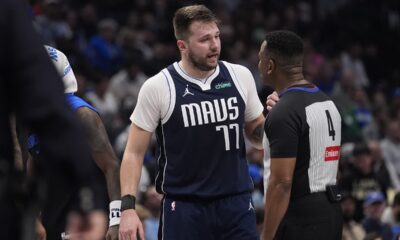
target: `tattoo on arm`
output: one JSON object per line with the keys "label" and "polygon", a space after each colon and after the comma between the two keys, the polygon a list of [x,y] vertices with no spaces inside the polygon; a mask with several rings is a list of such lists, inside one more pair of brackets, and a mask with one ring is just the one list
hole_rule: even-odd
{"label": "tattoo on arm", "polygon": [[264,123],[262,123],[257,126],[256,127],[253,131],[251,135],[253,139],[254,142],[259,143],[261,144],[263,140],[264,128]]}

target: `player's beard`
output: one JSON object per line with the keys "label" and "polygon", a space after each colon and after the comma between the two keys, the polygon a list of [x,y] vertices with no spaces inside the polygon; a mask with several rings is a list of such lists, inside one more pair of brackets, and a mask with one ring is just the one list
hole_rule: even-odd
{"label": "player's beard", "polygon": [[205,58],[201,58],[196,56],[191,52],[190,51],[188,55],[189,59],[189,60],[192,64],[192,65],[202,71],[210,71],[216,68],[218,62],[215,64],[211,64],[207,63],[207,57]]}

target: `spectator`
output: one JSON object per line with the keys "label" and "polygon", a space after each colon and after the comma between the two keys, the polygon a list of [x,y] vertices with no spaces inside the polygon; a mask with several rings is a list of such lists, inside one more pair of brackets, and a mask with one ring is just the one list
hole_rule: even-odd
{"label": "spectator", "polygon": [[399,120],[395,119],[391,119],[386,127],[386,136],[381,142],[382,155],[383,155],[385,162],[389,169],[389,173],[393,184],[396,184],[393,186],[396,190],[400,190],[400,180],[399,182],[400,173],[400,124]]}
{"label": "spectator", "polygon": [[355,208],[355,200],[353,196],[349,193],[344,193],[341,202],[341,206],[344,224],[343,225],[343,229],[342,240],[363,240],[365,236],[365,232],[361,224],[360,224],[354,220]]}
{"label": "spectator", "polygon": [[356,203],[355,220],[360,221],[363,217],[363,202],[365,197],[368,192],[373,191],[377,191],[386,192],[387,186],[380,182],[380,181],[374,172],[372,159],[371,152],[368,146],[364,143],[357,143],[354,147],[352,154],[351,165],[343,172],[343,176],[339,180],[339,186],[343,191],[350,192],[355,199]]}
{"label": "spectator", "polygon": [[129,58],[131,59],[128,59],[124,69],[121,70],[111,78],[110,86],[107,93],[112,95],[119,106],[125,98],[129,97],[131,99],[137,100],[138,94],[140,89],[142,85],[148,78],[141,70],[139,63],[140,59]]}
{"label": "spectator", "polygon": [[95,77],[95,84],[94,89],[93,91],[89,91],[85,94],[85,98],[97,109],[100,115],[104,118],[109,119],[118,112],[118,105],[116,100],[112,94],[107,91],[109,84],[109,80],[106,76],[99,74],[99,75]]}
{"label": "spectator", "polygon": [[64,40],[68,40],[73,37],[73,33],[71,28],[66,21],[65,16],[65,11],[64,4],[63,0],[44,0],[42,4],[42,8],[43,14],[38,16],[35,20],[35,26],[37,30],[42,36],[45,44],[52,45],[50,46],[55,46],[57,42]]}
{"label": "spectator", "polygon": [[85,52],[87,59],[92,66],[98,71],[110,76],[118,71],[122,65],[122,52],[120,47],[116,44],[115,39],[116,34],[118,30],[118,24],[115,20],[107,18],[100,21],[98,25],[98,35],[93,36],[90,40]]}
{"label": "spectator", "polygon": [[383,240],[392,240],[393,234],[392,234],[390,225],[382,222],[381,218],[386,205],[385,198],[382,192],[376,191],[374,192],[369,192],[366,196],[364,202],[364,213],[365,217],[362,221],[362,224],[367,234],[376,233],[381,236]]}
{"label": "spectator", "polygon": [[393,201],[391,205],[386,207],[382,215],[381,220],[384,223],[386,223],[392,226],[392,230],[394,227],[396,230],[396,231],[393,232],[396,234],[400,234],[399,230],[398,232],[397,230],[398,228],[400,225],[400,192],[397,192],[394,197]]}

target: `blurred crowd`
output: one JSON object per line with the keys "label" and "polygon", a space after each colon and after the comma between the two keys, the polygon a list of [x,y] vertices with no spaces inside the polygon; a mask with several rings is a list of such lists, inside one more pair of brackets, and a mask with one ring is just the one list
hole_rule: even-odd
{"label": "blurred crowd", "polygon": [[[129,117],[135,106],[140,87],[146,79],[178,59],[179,55],[172,29],[172,17],[175,10],[184,5],[201,2],[214,11],[221,21],[222,59],[247,66],[253,73],[259,92],[260,100],[264,102],[271,89],[262,85],[257,71],[259,47],[264,38],[265,33],[271,30],[286,29],[294,31],[305,39],[305,76],[333,98],[342,116],[343,122],[339,185],[344,194],[342,205],[345,223],[343,239],[391,239],[400,233],[400,175],[400,68],[397,60],[400,50],[400,4],[397,0],[372,1],[362,0],[311,0],[307,1],[245,0],[184,1],[180,0],[101,0],[97,1],[57,0],[33,0],[30,9],[34,24],[46,44],[58,48],[67,55],[78,81],[78,95],[90,102],[99,111],[117,155],[121,160],[127,139],[127,129],[130,124]],[[145,220],[147,239],[156,239],[161,196],[154,191],[157,143],[154,139],[151,150],[146,154],[140,189],[139,201],[141,205],[138,211]],[[253,195],[255,206],[259,209],[258,220],[262,224],[263,204],[262,168],[263,152],[248,148],[249,171],[256,186]]]}

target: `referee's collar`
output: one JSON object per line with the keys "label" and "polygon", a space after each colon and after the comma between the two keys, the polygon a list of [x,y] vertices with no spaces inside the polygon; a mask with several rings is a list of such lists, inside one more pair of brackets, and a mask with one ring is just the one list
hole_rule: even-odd
{"label": "referee's collar", "polygon": [[316,86],[312,84],[302,84],[300,85],[294,85],[284,90],[284,91],[279,94],[279,97],[281,97],[285,94],[290,91],[301,91],[313,93],[319,91],[320,89]]}

